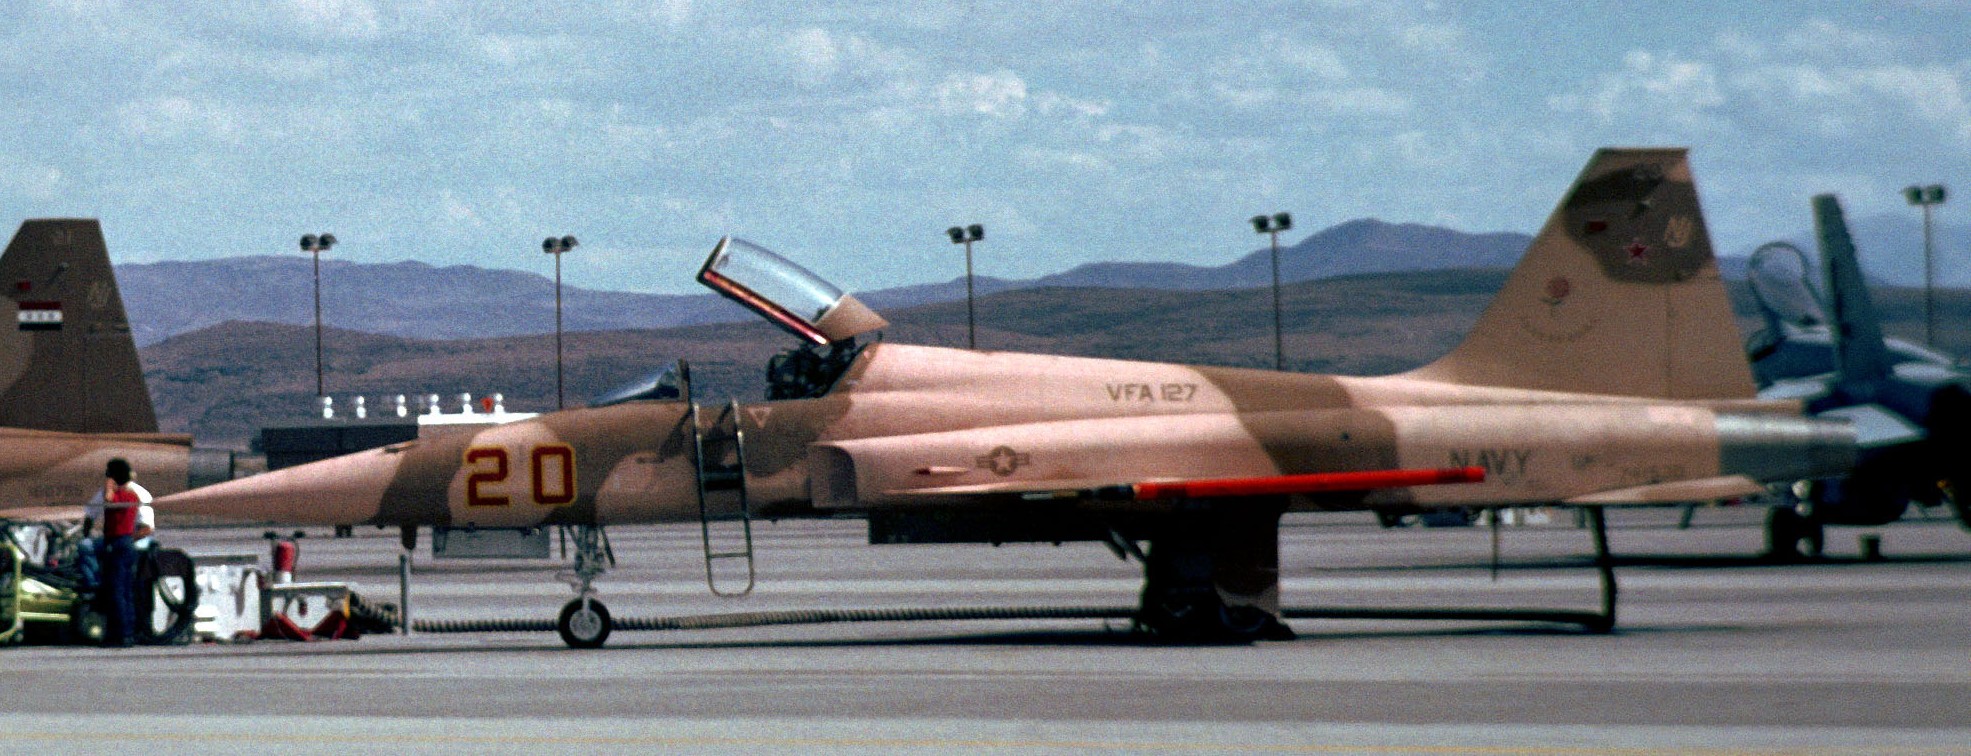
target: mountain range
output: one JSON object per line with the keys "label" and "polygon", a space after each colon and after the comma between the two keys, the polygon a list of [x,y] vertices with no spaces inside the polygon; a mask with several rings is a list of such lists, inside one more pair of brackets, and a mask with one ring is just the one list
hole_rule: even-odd
{"label": "mountain range", "polygon": [[[329,326],[414,339],[480,338],[547,333],[553,330],[553,285],[538,273],[464,265],[438,267],[419,262],[361,263],[329,258],[322,260],[324,319]],[[297,256],[260,256],[118,265],[117,270],[138,342],[141,346],[229,320],[313,324],[310,260]],[[1372,273],[1511,267],[1531,238],[1511,232],[1472,234],[1432,226],[1359,219],[1327,228],[1280,249],[1281,275],[1286,283]],[[1270,284],[1270,250],[1260,249],[1218,266],[1165,262],[1096,262],[1033,279],[976,278],[979,295],[1029,288],[1086,287],[1192,291],[1241,289]],[[564,287],[564,327],[570,331],[660,328],[748,320],[750,314],[712,295],[668,295]],[[1922,283],[1921,226],[1912,214],[1881,214],[1852,221],[1870,279],[1884,285],[1916,285]],[[964,278],[857,293],[859,298],[881,311],[963,299]],[[1936,231],[1940,285],[1971,286],[1971,227],[1939,223]],[[1743,278],[1750,249],[1720,259],[1726,278]],[[1804,232],[1787,239],[1812,253],[1810,235]]]}
{"label": "mountain range", "polygon": [[[427,340],[549,333],[553,330],[553,281],[536,273],[465,265],[438,267],[419,262],[361,263],[325,257],[321,263],[323,319],[328,326]],[[149,345],[178,334],[233,320],[313,324],[313,274],[306,256],[259,256],[118,265],[117,274],[139,345]],[[1517,233],[1470,234],[1429,226],[1362,219],[1327,228],[1281,250],[1281,278],[1287,283],[1352,274],[1511,266],[1530,239]],[[1261,249],[1218,267],[1160,262],[1100,262],[1033,279],[1015,280],[986,277],[974,279],[980,294],[1039,287],[1087,287],[1177,290],[1227,290],[1270,284],[1270,250]],[[563,287],[564,327],[570,331],[657,328],[749,320],[751,314],[713,295],[666,295]],[[961,279],[858,293],[859,298],[881,311],[964,298],[965,282]]]}
{"label": "mountain range", "polygon": [[[538,273],[464,265],[437,267],[422,262],[360,263],[330,258],[322,260],[323,321],[331,327],[421,339],[488,338],[553,332],[553,282]],[[118,265],[117,272],[139,345],[150,345],[179,334],[232,320],[313,324],[312,272],[305,256],[258,256]],[[1531,238],[1512,232],[1473,234],[1438,227],[1360,219],[1330,227],[1281,248],[1281,278],[1288,283],[1360,274],[1511,267]],[[1084,287],[1186,291],[1229,290],[1269,285],[1271,278],[1270,250],[1260,249],[1218,266],[1165,262],[1096,262],[1032,279],[975,278],[979,295],[1029,288]],[[598,290],[564,286],[564,327],[569,331],[663,328],[749,320],[749,313],[711,294],[677,295]],[[1907,214],[1884,214],[1854,220],[1854,232],[1872,281],[1887,285],[1914,285],[1922,283],[1921,225]],[[856,293],[879,312],[964,299],[965,281],[959,279]],[[1937,225],[1939,282],[1948,286],[1971,286],[1971,226]],[[1726,278],[1743,278],[1750,249],[1720,259]],[[1810,235],[1803,232],[1787,239],[1812,253]]]}

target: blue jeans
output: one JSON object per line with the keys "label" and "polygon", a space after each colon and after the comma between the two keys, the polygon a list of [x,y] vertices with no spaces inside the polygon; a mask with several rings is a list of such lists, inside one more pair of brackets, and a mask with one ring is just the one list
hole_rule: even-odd
{"label": "blue jeans", "polygon": [[133,645],[136,620],[135,596],[136,556],[132,536],[125,535],[106,539],[102,543],[101,566],[102,570],[100,596],[103,600],[106,624],[104,639],[105,645]]}
{"label": "blue jeans", "polygon": [[98,539],[92,537],[83,539],[77,550],[75,558],[75,567],[81,582],[81,587],[92,593],[98,589],[100,583],[99,552],[101,546]]}

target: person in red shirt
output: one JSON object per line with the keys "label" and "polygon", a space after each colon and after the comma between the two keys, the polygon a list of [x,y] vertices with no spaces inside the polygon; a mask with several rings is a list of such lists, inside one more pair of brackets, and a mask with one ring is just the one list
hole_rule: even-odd
{"label": "person in red shirt", "polygon": [[135,596],[136,557],[134,543],[140,506],[150,502],[150,494],[132,480],[133,474],[130,464],[124,458],[112,458],[106,465],[104,488],[90,500],[88,507],[91,514],[100,506],[103,537],[100,543],[101,578],[98,597],[106,616],[104,646],[123,647],[134,645],[136,617]]}

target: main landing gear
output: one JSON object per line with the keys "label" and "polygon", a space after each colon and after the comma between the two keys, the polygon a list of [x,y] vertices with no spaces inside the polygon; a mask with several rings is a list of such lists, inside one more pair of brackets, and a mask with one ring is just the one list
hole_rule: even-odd
{"label": "main landing gear", "polygon": [[1769,510],[1766,525],[1767,542],[1766,559],[1783,562],[1793,562],[1821,557],[1825,542],[1824,526],[1821,522],[1801,513],[1796,506],[1776,506]]}
{"label": "main landing gear", "polygon": [[1188,501],[1150,528],[1148,554],[1134,548],[1134,542],[1117,535],[1110,539],[1116,550],[1145,562],[1145,586],[1135,620],[1136,629],[1158,639],[1178,643],[1247,643],[1260,640],[1291,640],[1296,636],[1282,619],[1420,620],[1479,622],[1506,621],[1576,625],[1591,633],[1604,634],[1614,630],[1618,592],[1603,511],[1592,507],[1583,510],[1593,538],[1594,561],[1601,589],[1598,611],[1516,608],[1383,607],[1314,607],[1281,609],[1278,579],[1278,524],[1286,502],[1249,502],[1215,507],[1212,502]]}
{"label": "main landing gear", "polygon": [[1135,624],[1139,630],[1159,639],[1179,643],[1246,643],[1259,640],[1292,640],[1295,634],[1280,618],[1278,575],[1278,524],[1286,502],[1253,502],[1219,510],[1207,502],[1184,502],[1189,509],[1163,519],[1151,534],[1148,554],[1138,554],[1145,564],[1145,583]]}
{"label": "main landing gear", "polygon": [[558,617],[556,627],[561,638],[569,647],[590,649],[602,647],[613,630],[613,621],[607,608],[594,594],[593,581],[606,571],[607,554],[600,526],[579,525],[573,527],[576,552],[573,571],[561,575],[577,593],[577,597],[564,606]]}

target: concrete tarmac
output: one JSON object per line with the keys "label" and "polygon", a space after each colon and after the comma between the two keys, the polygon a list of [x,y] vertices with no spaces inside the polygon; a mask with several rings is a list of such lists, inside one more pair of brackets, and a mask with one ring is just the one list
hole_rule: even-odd
{"label": "concrete tarmac", "polygon": [[[701,752],[1290,752],[1400,754],[1910,753],[1971,755],[1971,535],[1945,519],[1830,531],[1827,560],[1780,567],[1753,558],[1763,545],[1756,509],[1701,510],[1690,529],[1676,529],[1674,510],[1614,512],[1611,542],[1624,561],[1617,632],[1598,636],[1567,627],[1508,622],[1293,621],[1298,640],[1239,647],[1175,647],[1146,642],[1115,621],[1085,620],[831,624],[703,631],[618,632],[601,651],[567,650],[552,633],[372,635],[356,641],[190,645],[127,650],[27,647],[0,650],[0,751],[53,753],[125,748],[179,752],[523,751],[670,750]],[[866,546],[859,521],[761,523],[757,532],[759,584],[751,596],[731,601],[708,596],[697,527],[615,528],[609,534],[620,565],[598,584],[616,617],[813,608],[949,606],[1132,606],[1141,571],[1098,545]],[[1566,523],[1501,528],[1498,578],[1493,579],[1487,528],[1376,528],[1367,514],[1292,516],[1283,534],[1283,602],[1291,606],[1503,606],[1592,610],[1598,598],[1587,533]],[[435,561],[420,549],[413,587],[413,614],[422,619],[551,618],[572,593],[553,578],[563,565],[529,560]],[[353,581],[366,597],[396,600],[396,533],[366,529],[345,540],[315,530],[302,542],[301,579]],[[167,542],[193,552],[266,551],[258,528],[167,532]],[[1880,534],[1885,559],[1861,561],[1856,536]]]}

